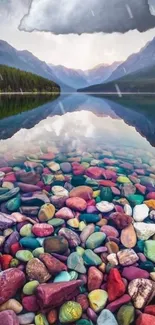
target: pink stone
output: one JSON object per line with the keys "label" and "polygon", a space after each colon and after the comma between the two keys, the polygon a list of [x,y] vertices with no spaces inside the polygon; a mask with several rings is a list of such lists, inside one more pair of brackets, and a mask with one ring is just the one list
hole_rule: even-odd
{"label": "pink stone", "polygon": [[95,267],[93,266],[89,268],[88,273],[88,282],[87,287],[88,285],[88,291],[92,291],[96,289],[99,289],[100,288],[103,281],[103,273]]}
{"label": "pink stone", "polygon": [[135,184],[136,189],[142,194],[145,194],[146,192],[146,187],[140,184]]}
{"label": "pink stone", "polygon": [[103,169],[99,167],[89,167],[86,171],[86,172],[85,174],[89,177],[95,179],[100,179],[102,177]]}
{"label": "pink stone", "polygon": [[8,182],[15,183],[16,181],[16,177],[14,172],[11,172],[6,175],[5,176],[3,179],[3,182]]}
{"label": "pink stone", "polygon": [[17,316],[16,315],[14,311],[10,310],[7,310],[0,312],[0,324],[3,325],[19,325],[19,321]]}
{"label": "pink stone", "polygon": [[0,305],[2,304],[11,298],[16,294],[17,290],[21,288],[24,285],[25,281],[25,274],[21,271],[15,268],[10,268],[0,273]]}
{"label": "pink stone", "polygon": [[37,224],[33,225],[32,230],[33,234],[38,237],[43,237],[50,236],[54,231],[54,229],[52,225],[45,223],[35,223]]}
{"label": "pink stone", "polygon": [[153,199],[154,201],[155,197],[155,192],[151,192],[147,194],[146,198],[149,200],[149,199]]}
{"label": "pink stone", "polygon": [[146,271],[137,267],[133,266],[128,266],[130,267],[126,267],[123,269],[122,276],[124,277],[128,280],[130,281],[138,278],[143,278],[148,279],[149,277],[149,273]]}
{"label": "pink stone", "polygon": [[35,295],[30,295],[32,296],[26,296],[22,298],[22,304],[25,310],[29,312],[35,312],[39,310],[39,308],[36,297]]}
{"label": "pink stone", "polygon": [[79,286],[83,285],[81,280],[71,280],[73,281],[65,282],[42,284],[37,287],[36,292],[37,301],[41,310],[49,310],[56,307],[60,306],[65,302],[71,300],[79,294]]}
{"label": "pink stone", "polygon": [[71,209],[67,207],[64,207],[62,208],[56,212],[55,217],[57,218],[61,218],[65,220],[68,220],[74,218],[74,214]]}
{"label": "pink stone", "polygon": [[131,301],[131,297],[127,294],[124,294],[122,297],[112,302],[106,306],[106,309],[110,310],[112,313],[119,309],[122,305],[127,303]]}
{"label": "pink stone", "polygon": [[115,172],[111,170],[103,170],[102,174],[105,179],[111,179],[116,177],[116,172]]}
{"label": "pink stone", "polygon": [[67,266],[58,259],[53,256],[51,256],[51,255],[47,253],[44,253],[40,255],[39,258],[45,265],[50,273],[50,274],[54,275],[63,271],[66,271],[67,270]]}
{"label": "pink stone", "polygon": [[104,232],[106,235],[106,236],[119,237],[119,234],[117,230],[113,227],[108,225],[105,225],[101,227],[100,231]]}

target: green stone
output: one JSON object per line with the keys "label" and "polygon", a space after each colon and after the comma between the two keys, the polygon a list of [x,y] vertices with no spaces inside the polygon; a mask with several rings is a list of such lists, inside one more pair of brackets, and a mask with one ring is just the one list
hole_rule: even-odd
{"label": "green stone", "polygon": [[138,240],[137,242],[137,246],[139,250],[139,251],[143,253],[144,251],[145,241],[143,240]]}
{"label": "green stone", "polygon": [[18,196],[16,197],[11,199],[6,203],[6,207],[10,212],[14,212],[18,210],[21,204],[21,201],[20,196]]}
{"label": "green stone", "polygon": [[1,194],[0,195],[0,202],[8,201],[10,199],[15,196],[19,193],[20,189],[21,188],[17,187],[12,189],[11,190],[6,192],[7,193]]}
{"label": "green stone", "polygon": [[72,271],[68,274],[70,274],[71,280],[77,280],[78,278],[78,273],[76,271]]}
{"label": "green stone", "polygon": [[72,301],[69,301],[65,303],[60,307],[59,314],[59,319],[60,323],[71,323],[80,319],[82,315],[82,308],[80,304],[76,302]]}
{"label": "green stone", "polygon": [[33,255],[30,251],[26,250],[19,250],[16,254],[16,258],[21,261],[26,262],[27,262],[34,257],[33,256]]}
{"label": "green stone", "polygon": [[82,162],[86,162],[89,163],[91,162],[93,158],[91,157],[82,157]]}
{"label": "green stone", "polygon": [[52,225],[54,227],[58,227],[64,224],[65,221],[63,219],[59,218],[52,218],[52,219],[48,221],[48,224]]}
{"label": "green stone", "polygon": [[139,266],[140,268],[149,272],[153,272],[154,270],[154,265],[151,261],[147,261],[145,262],[140,262]]}
{"label": "green stone", "polygon": [[106,235],[102,232],[96,232],[92,234],[91,234],[86,241],[86,246],[88,249],[92,249],[92,250],[102,245],[106,237]]}
{"label": "green stone", "polygon": [[135,315],[134,307],[131,305],[122,305],[117,314],[117,318],[118,322],[119,325],[131,325],[129,324],[133,323]]}
{"label": "green stone", "polygon": [[146,257],[150,260],[155,263],[155,240],[148,240],[146,241],[145,242],[144,253]]}
{"label": "green stone", "polygon": [[94,188],[98,188],[98,182],[96,180],[89,178],[87,178],[85,184],[86,185]]}
{"label": "green stone", "polygon": [[40,313],[41,314],[36,315],[35,318],[35,325],[49,325],[49,324],[45,315]]}
{"label": "green stone", "polygon": [[71,184],[75,187],[84,185],[86,180],[86,178],[84,176],[80,175],[78,176],[74,175],[71,180]]}
{"label": "green stone", "polygon": [[97,266],[103,263],[102,262],[102,261],[100,257],[91,250],[90,249],[86,249],[83,256],[84,263],[89,266]]}
{"label": "green stone", "polygon": [[112,202],[113,196],[111,188],[107,187],[103,187],[102,185],[100,192],[100,196],[101,200],[105,201]]}
{"label": "green stone", "polygon": [[55,277],[53,282],[56,282],[54,283],[59,282],[70,281],[71,279],[71,278],[70,274],[66,271],[63,271],[61,272]]}
{"label": "green stone", "polygon": [[100,197],[101,196],[97,196],[95,201],[97,202],[95,203],[98,203],[102,201]]}
{"label": "green stone", "polygon": [[143,203],[144,199],[144,196],[139,194],[132,194],[127,196],[127,200],[129,201],[132,206],[138,205]]}
{"label": "green stone", "polygon": [[0,195],[7,193],[9,190],[8,188],[4,188],[0,187]]}
{"label": "green stone", "polygon": [[86,267],[85,269],[83,258],[76,252],[71,253],[68,257],[67,262],[67,264],[68,268],[82,274],[85,274],[86,272]]}
{"label": "green stone", "polygon": [[43,175],[43,181],[45,185],[51,185],[53,181],[54,175],[50,174],[47,174]]}
{"label": "green stone", "polygon": [[76,324],[77,325],[92,325],[92,322],[86,319],[81,319],[77,321]]}
{"label": "green stone", "polygon": [[83,247],[77,246],[76,249],[76,253],[77,251],[78,255],[83,256],[84,252],[85,251]]}
{"label": "green stone", "polygon": [[9,263],[10,268],[14,268],[15,266],[15,268],[21,263],[17,260],[19,259],[13,258],[10,263],[10,265]]}
{"label": "green stone", "polygon": [[26,295],[32,295],[34,294],[37,287],[38,287],[39,283],[38,281],[34,280],[35,281],[31,281],[25,284],[23,288],[23,293]]}
{"label": "green stone", "polygon": [[38,258],[40,255],[44,253],[44,248],[42,247],[38,247],[40,248],[36,248],[35,251],[34,249],[32,253],[34,257]]}
{"label": "green stone", "polygon": [[85,221],[87,223],[95,223],[99,221],[100,221],[100,219],[99,215],[95,214],[87,213],[89,214],[83,213],[85,214],[81,214],[80,217],[80,221]]}
{"label": "green stone", "polygon": [[34,235],[32,233],[32,224],[27,224],[23,226],[20,230],[20,236],[25,237],[29,236],[27,237],[33,237]]}
{"label": "green stone", "polygon": [[35,238],[29,237],[22,237],[24,238],[20,239],[20,241],[19,241],[21,245],[22,246],[27,249],[33,250],[39,247],[40,247],[40,243]]}

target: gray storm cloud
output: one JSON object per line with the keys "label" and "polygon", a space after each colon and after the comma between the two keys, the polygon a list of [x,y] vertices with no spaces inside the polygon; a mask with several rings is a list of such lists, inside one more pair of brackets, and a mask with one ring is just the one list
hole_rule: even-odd
{"label": "gray storm cloud", "polygon": [[136,29],[141,32],[143,32],[155,27],[155,17],[152,13],[155,5],[155,0],[81,0],[32,0],[28,13],[23,18],[20,23],[19,29],[30,32],[35,30],[51,32],[55,34],[70,34],[72,33],[76,34],[100,32],[109,33],[117,32],[124,33],[130,30]]}

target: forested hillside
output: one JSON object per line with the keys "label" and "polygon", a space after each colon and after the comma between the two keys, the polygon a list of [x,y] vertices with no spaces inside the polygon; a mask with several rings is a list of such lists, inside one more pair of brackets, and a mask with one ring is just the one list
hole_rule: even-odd
{"label": "forested hillside", "polygon": [[28,72],[22,71],[18,69],[10,67],[4,65],[0,65],[0,92],[51,92],[55,93],[56,92],[60,92],[60,87],[54,82],[34,74]]}

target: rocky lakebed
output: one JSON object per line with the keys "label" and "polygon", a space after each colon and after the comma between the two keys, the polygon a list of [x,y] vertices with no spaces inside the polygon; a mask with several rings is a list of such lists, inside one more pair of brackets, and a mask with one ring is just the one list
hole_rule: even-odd
{"label": "rocky lakebed", "polygon": [[136,148],[109,146],[100,143],[93,148],[87,146],[82,150],[67,147],[63,152],[54,146],[38,144],[29,153],[19,154],[13,154],[11,150],[0,154],[0,325],[57,325],[61,324],[84,325],[155,325],[155,156],[153,152]]}

